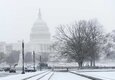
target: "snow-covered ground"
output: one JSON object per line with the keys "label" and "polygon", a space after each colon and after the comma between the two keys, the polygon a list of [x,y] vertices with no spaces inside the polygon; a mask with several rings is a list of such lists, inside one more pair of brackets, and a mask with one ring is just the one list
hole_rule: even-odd
{"label": "snow-covered ground", "polygon": [[[50,78],[50,80],[91,80],[68,72],[51,72],[51,71],[45,72],[44,74],[43,71],[33,72],[34,73],[18,74],[18,75],[12,75],[12,76],[8,76],[3,78],[0,78],[0,80],[23,80],[23,79],[28,79],[28,80],[36,80],[40,78],[42,78],[40,80],[48,80]],[[43,74],[40,74],[40,75],[35,76],[28,79],[28,77],[41,73],[43,73]],[[51,75],[53,76],[51,77]],[[53,74],[54,73],[54,74]],[[46,74],[47,74],[47,75]],[[53,74],[53,75],[52,74]],[[51,78],[50,78],[51,77]]]}
{"label": "snow-covered ground", "polygon": [[94,77],[99,78],[105,80],[115,80],[115,72],[83,72],[79,74],[82,74]]}
{"label": "snow-covered ground", "polygon": [[86,78],[70,73],[68,72],[55,72],[51,79],[49,80],[91,80]]}
{"label": "snow-covered ground", "polygon": [[22,74],[12,75],[5,77],[1,77],[0,80],[21,80],[34,75],[39,74],[45,72],[43,71],[36,71],[38,72],[28,73]]}
{"label": "snow-covered ground", "polygon": [[71,71],[79,74],[81,74],[93,77],[102,79],[103,80],[115,80],[115,75],[114,77],[115,73],[115,69],[85,69],[87,70],[82,69],[84,70]]}
{"label": "snow-covered ground", "polygon": [[74,71],[81,72],[115,72],[115,69],[70,69],[70,71]]}
{"label": "snow-covered ground", "polygon": [[103,60],[99,60],[101,61],[96,62],[96,66],[100,66],[101,68],[101,66],[104,67],[114,67],[115,65],[115,60],[111,60],[105,59]]}
{"label": "snow-covered ground", "polygon": [[16,73],[12,73],[1,71],[0,73],[0,77],[4,77],[14,75],[20,74],[22,72],[18,71]]}
{"label": "snow-covered ground", "polygon": [[[48,80],[48,79],[52,73],[49,71],[48,72],[38,75],[27,80],[34,80],[45,78],[47,80]],[[44,80],[45,79],[43,79],[43,80]]]}
{"label": "snow-covered ground", "polygon": [[[48,79],[53,80],[92,80],[85,77],[75,74],[68,72],[60,72],[46,71],[38,71],[36,72],[28,73],[24,74],[10,75],[5,77],[1,77],[0,80],[25,80],[23,79],[30,80],[38,80],[36,79],[45,80],[50,80]],[[73,70],[75,71],[71,71],[79,74],[83,74],[84,75],[93,77],[98,78],[104,80],[115,80],[115,75],[114,77],[115,73],[115,69],[84,69],[80,70],[75,70],[77,71]]]}

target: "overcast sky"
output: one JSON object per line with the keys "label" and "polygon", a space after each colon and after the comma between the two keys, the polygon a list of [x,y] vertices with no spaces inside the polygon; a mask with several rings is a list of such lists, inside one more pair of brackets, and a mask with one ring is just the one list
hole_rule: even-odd
{"label": "overcast sky", "polygon": [[115,29],[115,0],[0,0],[0,42],[3,41],[12,42],[16,42],[23,39],[27,42],[29,41],[29,37],[31,29],[38,16],[37,17],[38,13],[40,7],[41,9],[42,17],[43,19],[47,24],[50,30],[51,34],[54,34],[55,30],[55,26],[56,27],[60,24],[71,24],[75,21],[82,20],[84,19],[87,20],[95,18],[97,18],[99,22],[103,25],[106,32],[110,32],[111,30]]}

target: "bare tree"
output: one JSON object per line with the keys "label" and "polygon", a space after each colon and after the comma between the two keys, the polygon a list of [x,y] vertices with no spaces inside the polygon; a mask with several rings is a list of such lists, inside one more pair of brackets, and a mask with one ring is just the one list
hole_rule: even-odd
{"label": "bare tree", "polygon": [[59,43],[60,41],[62,45],[61,46],[60,44],[61,48],[60,50],[61,54],[66,55],[68,55],[72,58],[70,59],[74,59],[77,63],[78,61],[79,67],[82,67],[83,62],[85,58],[84,51],[83,53],[84,49],[83,51],[84,47],[84,39],[85,39],[84,35],[84,31],[82,30],[84,30],[84,26],[83,26],[85,23],[85,21],[79,21],[81,22],[74,24],[76,25],[68,26],[68,24],[66,28],[66,26],[61,26],[57,28],[58,32],[57,37],[56,35],[56,39],[58,39]]}
{"label": "bare tree", "polygon": [[86,48],[88,51],[87,50],[88,54],[88,59],[90,60],[91,64],[91,66],[95,66],[95,60],[99,58],[99,53],[101,48],[102,42],[103,44],[104,37],[102,29],[102,26],[95,20],[90,20],[92,21],[88,21],[87,24],[87,29],[85,35],[86,33],[86,46],[87,44]]}
{"label": "bare tree", "polygon": [[6,58],[6,63],[10,65],[10,67],[13,66],[18,63],[19,59],[19,57],[20,51],[16,51],[15,50],[11,51],[11,52]]}
{"label": "bare tree", "polygon": [[66,25],[66,26],[64,25],[57,28],[57,35],[55,37],[59,45],[58,46],[60,47],[56,48],[62,55],[66,55],[70,57],[77,62],[78,62],[79,67],[81,68],[83,63],[86,59],[90,58],[90,60],[94,60],[95,63],[95,59],[99,50],[99,46],[98,46],[100,42],[100,39],[102,35],[100,34],[102,34],[98,28],[99,27],[101,26],[99,25],[98,24],[93,22],[94,21],[86,21],[82,20],[82,21],[77,22],[73,25],[70,26]]}

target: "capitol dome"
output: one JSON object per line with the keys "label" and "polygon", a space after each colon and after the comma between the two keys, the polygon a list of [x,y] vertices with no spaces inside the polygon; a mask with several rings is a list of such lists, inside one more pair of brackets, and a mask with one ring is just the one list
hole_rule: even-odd
{"label": "capitol dome", "polygon": [[46,22],[43,21],[41,15],[40,8],[39,11],[38,17],[34,24],[33,25],[32,29],[31,30],[30,37],[30,41],[33,43],[45,43],[50,41],[50,33],[47,25]]}

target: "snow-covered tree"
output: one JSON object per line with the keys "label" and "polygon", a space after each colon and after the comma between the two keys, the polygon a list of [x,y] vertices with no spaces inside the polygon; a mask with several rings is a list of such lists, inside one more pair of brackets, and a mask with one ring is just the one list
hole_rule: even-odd
{"label": "snow-covered tree", "polygon": [[10,54],[8,55],[7,56],[5,61],[7,61],[5,62],[11,66],[9,67],[13,66],[18,63],[19,59],[19,57],[20,51],[18,51],[12,50]]}
{"label": "snow-covered tree", "polygon": [[105,57],[103,58],[111,59],[115,59],[115,30],[114,30],[111,32],[106,34],[105,37],[105,41],[103,47],[103,54]]}
{"label": "snow-covered tree", "polygon": [[84,61],[89,59],[90,61],[94,63],[95,66],[95,60],[97,59],[100,47],[101,41],[103,37],[101,36],[103,36],[102,33],[103,33],[100,28],[102,27],[101,25],[94,20],[88,21],[83,20],[78,22],[77,22],[74,24],[69,26],[67,25],[62,25],[57,28],[57,32],[58,31],[56,36],[55,36],[58,42],[58,45],[59,47],[54,48],[58,50],[58,52],[59,52],[65,56],[70,56],[68,57],[76,61],[77,62],[78,62],[79,67],[82,67],[82,65]]}

